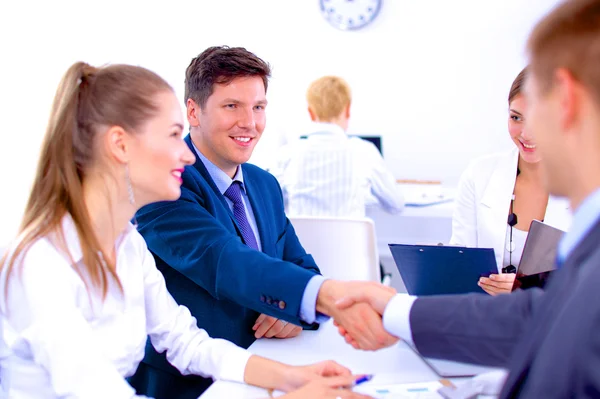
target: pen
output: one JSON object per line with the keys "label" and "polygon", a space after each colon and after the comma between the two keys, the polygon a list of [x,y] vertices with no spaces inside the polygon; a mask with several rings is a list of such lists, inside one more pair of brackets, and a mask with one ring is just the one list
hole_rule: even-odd
{"label": "pen", "polygon": [[365,375],[361,377],[356,380],[355,381],[355,386],[358,385],[362,384],[362,383],[370,381],[373,377],[375,375],[371,374],[368,374],[370,375]]}

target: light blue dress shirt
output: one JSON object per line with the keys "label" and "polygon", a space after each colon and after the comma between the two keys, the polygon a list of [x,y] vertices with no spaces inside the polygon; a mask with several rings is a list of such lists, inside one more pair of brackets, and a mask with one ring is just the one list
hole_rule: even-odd
{"label": "light blue dress shirt", "polygon": [[[202,154],[193,143],[194,149],[197,155],[204,165],[222,196],[225,192],[234,181],[239,181],[246,215],[252,230],[256,238],[259,250],[262,250],[261,240],[256,221],[244,184],[242,167],[238,167],[233,180],[222,170],[215,165]],[[301,303],[300,318],[305,322],[310,324],[316,321],[320,323],[325,321],[329,318],[320,314],[316,315],[316,304],[318,293],[323,283],[326,279],[320,275],[314,275],[309,281],[304,291]],[[233,203],[229,199],[224,197],[232,212],[233,212]]]}
{"label": "light blue dress shirt", "polygon": [[584,200],[575,212],[571,227],[559,243],[557,259],[560,266],[562,265],[568,257],[596,223],[600,217],[600,188]]}

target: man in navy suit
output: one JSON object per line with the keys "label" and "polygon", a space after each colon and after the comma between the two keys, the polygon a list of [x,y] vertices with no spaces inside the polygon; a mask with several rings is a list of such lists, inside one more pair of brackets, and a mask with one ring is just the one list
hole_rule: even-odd
{"label": "man in navy suit", "polygon": [[[575,212],[572,227],[562,240],[558,248],[557,271],[553,272],[544,291],[536,288],[495,297],[473,295],[465,296],[415,298],[405,295],[393,295],[374,285],[341,301],[341,307],[360,301],[367,301],[383,315],[383,324],[390,333],[407,340],[412,340],[419,351],[426,356],[508,368],[509,373],[500,396],[504,398],[583,398],[600,397],[600,222],[600,0],[566,0],[536,26],[529,40],[530,73],[525,92],[527,103],[526,128],[531,130],[541,154],[549,193],[568,197]],[[348,341],[360,347],[342,328]]]}
{"label": "man in navy suit", "polygon": [[[264,170],[246,163],[265,128],[266,91],[270,72],[268,64],[243,48],[212,47],[193,59],[186,72],[185,95],[190,134],[185,140],[197,158],[195,165],[186,168],[182,175],[182,194],[178,201],[153,204],[141,209],[136,216],[140,231],[166,280],[169,291],[178,302],[188,307],[199,323],[213,337],[224,338],[246,348],[257,338],[286,338],[296,336],[305,328],[316,328],[318,322],[332,316],[361,336],[366,344],[374,342],[370,350],[397,341],[380,327],[380,316],[366,304],[341,312],[335,308],[334,302],[346,292],[347,283],[323,279],[312,257],[305,252],[284,212],[283,197],[276,179]],[[195,376],[183,376],[148,344],[145,358],[130,382],[140,393],[159,399],[196,399],[213,381]]]}

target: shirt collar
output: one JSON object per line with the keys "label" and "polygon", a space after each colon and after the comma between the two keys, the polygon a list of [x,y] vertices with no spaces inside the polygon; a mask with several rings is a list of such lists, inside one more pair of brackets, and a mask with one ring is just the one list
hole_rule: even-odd
{"label": "shirt collar", "polygon": [[586,236],[596,223],[600,217],[600,188],[586,198],[575,211],[572,224],[569,230],[562,239],[559,244],[558,251],[558,257],[560,262],[564,262],[585,236]]}
{"label": "shirt collar", "polygon": [[347,137],[347,136],[343,128],[336,124],[330,123],[318,122],[313,123],[313,128],[309,134],[309,136],[314,135],[330,135]]}
{"label": "shirt collar", "polygon": [[[71,215],[67,213],[63,218],[61,223],[62,231],[64,239],[64,243],[73,262],[77,263],[82,260],[83,256],[79,235],[76,227]],[[118,237],[115,244],[115,251],[118,251],[119,247],[127,240],[136,229],[131,223],[127,223],[124,231]],[[62,244],[59,237],[58,243]]]}
{"label": "shirt collar", "polygon": [[218,189],[221,194],[224,194],[234,181],[240,182],[241,189],[245,193],[244,179],[242,170],[241,165],[238,167],[233,179],[232,179],[222,170],[205,157],[195,145],[192,139],[192,145],[197,155],[200,159],[206,168],[208,172]]}

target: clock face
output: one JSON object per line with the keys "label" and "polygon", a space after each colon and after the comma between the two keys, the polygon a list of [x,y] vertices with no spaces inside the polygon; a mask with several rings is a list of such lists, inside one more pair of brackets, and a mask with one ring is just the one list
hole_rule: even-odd
{"label": "clock face", "polygon": [[377,15],[381,7],[382,0],[320,0],[321,11],[328,22],[336,28],[344,30],[349,30],[362,28],[372,22]]}

